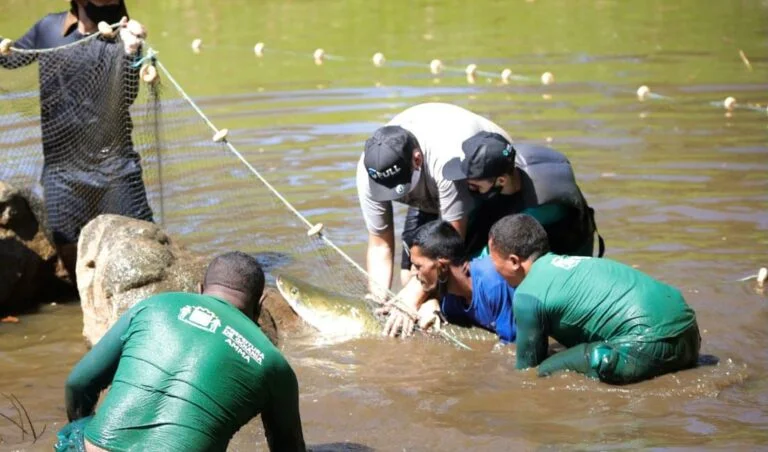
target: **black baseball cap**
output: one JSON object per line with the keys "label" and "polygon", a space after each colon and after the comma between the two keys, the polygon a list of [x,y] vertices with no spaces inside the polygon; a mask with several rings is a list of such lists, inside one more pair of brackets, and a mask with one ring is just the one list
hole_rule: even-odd
{"label": "black baseball cap", "polygon": [[413,151],[417,146],[417,142],[411,133],[399,126],[386,126],[376,130],[372,137],[366,140],[363,161],[368,174],[372,198],[376,201],[390,201],[402,197],[411,190],[412,162]]}
{"label": "black baseball cap", "polygon": [[480,132],[465,140],[462,144],[462,150],[465,156],[460,165],[460,171],[446,176],[450,180],[475,179],[488,179],[498,177],[504,174],[514,163],[516,152],[509,141],[499,133],[485,132]]}

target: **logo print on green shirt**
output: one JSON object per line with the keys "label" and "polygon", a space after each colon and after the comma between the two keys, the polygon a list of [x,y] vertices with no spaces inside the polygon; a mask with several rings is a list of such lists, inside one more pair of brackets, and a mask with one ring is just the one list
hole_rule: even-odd
{"label": "logo print on green shirt", "polygon": [[205,308],[198,306],[190,306],[188,305],[181,308],[178,316],[179,320],[200,329],[214,334],[221,325],[219,318],[211,311]]}
{"label": "logo print on green shirt", "polygon": [[225,342],[239,354],[246,362],[250,363],[252,359],[261,365],[264,358],[264,353],[251,343],[237,331],[227,325],[221,333],[227,338]]}
{"label": "logo print on green shirt", "polygon": [[561,268],[565,270],[570,270],[574,268],[582,261],[590,257],[576,256],[557,256],[552,259],[551,264],[554,266]]}

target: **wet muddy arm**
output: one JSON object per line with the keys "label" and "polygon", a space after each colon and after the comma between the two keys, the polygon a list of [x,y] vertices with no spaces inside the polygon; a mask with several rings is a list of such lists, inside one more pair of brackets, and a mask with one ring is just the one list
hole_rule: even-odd
{"label": "wet muddy arm", "polygon": [[65,396],[66,408],[69,421],[73,421],[93,414],[94,408],[97,404],[100,392],[110,384],[118,366],[123,345],[123,336],[126,332],[130,324],[130,316],[126,313],[118,321],[105,335],[78,363],[69,375],[65,387]]}
{"label": "wet muddy arm", "polygon": [[466,187],[465,182],[454,182],[445,180],[438,183],[440,210],[441,219],[450,223],[460,234],[465,239],[469,213],[472,209],[473,202]]}
{"label": "wet muddy arm", "polygon": [[379,234],[373,233],[369,233],[369,240],[366,260],[367,266],[367,270],[370,276],[369,291],[380,299],[386,299],[386,289],[390,289],[392,279],[394,264],[394,228],[390,227]]}
{"label": "wet muddy arm", "polygon": [[545,318],[543,306],[539,300],[521,293],[517,293],[514,302],[514,315],[517,326],[517,352],[516,369],[535,367],[547,358],[548,344],[548,334],[544,320]]}
{"label": "wet muddy arm", "polygon": [[261,415],[266,437],[270,451],[305,451],[306,447],[303,435],[299,407],[299,391],[297,378],[287,362],[283,361],[278,367],[277,372],[270,374],[270,400],[269,405]]}

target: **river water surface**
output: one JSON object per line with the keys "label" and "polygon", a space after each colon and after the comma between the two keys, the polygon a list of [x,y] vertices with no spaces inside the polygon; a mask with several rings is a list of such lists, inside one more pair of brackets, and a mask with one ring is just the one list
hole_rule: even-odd
{"label": "river water surface", "polygon": [[[751,450],[768,449],[768,299],[751,281],[736,282],[768,264],[768,4],[761,0],[714,2],[517,0],[513,1],[272,1],[130,0],[131,16],[147,24],[151,42],[163,64],[219,127],[229,127],[231,141],[251,164],[312,222],[324,222],[330,237],[356,260],[362,263],[366,239],[354,188],[354,167],[367,136],[403,108],[425,101],[453,102],[493,119],[520,142],[547,143],[568,155],[608,246],[608,256],[632,265],[680,288],[698,315],[708,366],[625,387],[611,387],[570,374],[539,380],[530,372],[515,372],[513,352],[491,353],[489,344],[475,344],[472,352],[435,342],[368,339],[327,346],[305,336],[285,340],[283,350],[299,377],[306,443],[320,450]],[[296,220],[271,198],[247,168],[221,148],[207,149],[204,125],[166,82],[165,154],[162,190],[158,189],[157,155],[145,157],[154,208],[173,236],[198,252],[213,253],[235,248],[257,252],[276,251],[306,275],[333,287],[333,273],[319,270],[318,253],[295,244]],[[63,380],[84,352],[80,307],[76,302],[43,306],[38,313],[23,315],[19,324],[0,324],[0,392],[17,395],[38,428],[48,428],[35,445],[8,421],[0,418],[0,450],[49,450],[65,418]],[[0,5],[0,35],[17,37],[51,8],[65,6],[64,2],[5,0]],[[252,422],[233,439],[231,450],[266,449],[259,422]],[[471,84],[460,70],[432,77],[427,63],[438,57],[451,69],[475,63],[481,72]],[[639,102],[634,91],[644,83],[662,97]],[[377,69],[369,61],[373,52],[384,52],[389,64]],[[497,75],[505,66],[521,77],[504,85]],[[741,107],[728,115],[720,104],[733,95]],[[318,67],[310,55],[321,46],[330,56]],[[267,43],[265,58],[255,58],[252,48],[258,40]],[[555,75],[555,84],[542,87],[538,77],[547,70]],[[0,399],[0,413],[16,416],[9,403]],[[190,42],[202,38],[201,53],[192,53]],[[16,163],[5,163],[5,171],[27,171]],[[741,49],[750,61],[750,68],[738,57]]]}

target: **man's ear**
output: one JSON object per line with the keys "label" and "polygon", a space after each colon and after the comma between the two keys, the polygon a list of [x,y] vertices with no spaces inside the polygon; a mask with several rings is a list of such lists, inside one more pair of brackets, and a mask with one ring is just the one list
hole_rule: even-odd
{"label": "man's ear", "polygon": [[507,258],[507,260],[510,264],[513,270],[516,271],[520,270],[522,268],[522,264],[523,260],[518,256],[514,254],[510,254]]}
{"label": "man's ear", "polygon": [[421,168],[423,161],[423,155],[420,149],[416,148],[413,152],[413,156],[412,161],[414,167],[417,168]]}
{"label": "man's ear", "polygon": [[502,175],[502,176],[497,177],[495,181],[494,182],[494,186],[503,187],[507,182],[508,177],[506,175]]}

